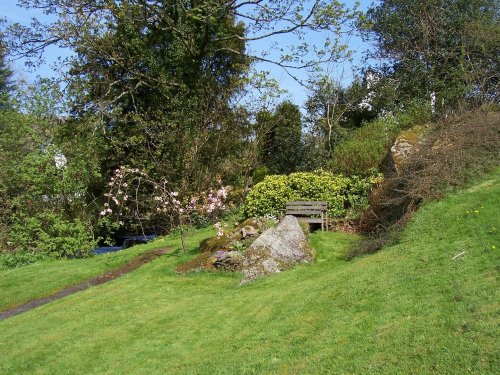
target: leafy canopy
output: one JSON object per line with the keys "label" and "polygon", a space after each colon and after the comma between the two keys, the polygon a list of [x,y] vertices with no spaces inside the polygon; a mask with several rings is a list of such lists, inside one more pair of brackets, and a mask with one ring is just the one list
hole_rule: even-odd
{"label": "leafy canopy", "polygon": [[384,0],[369,9],[367,13],[366,36],[376,43],[378,50],[371,56],[385,58],[391,66],[393,75],[400,81],[399,92],[406,98],[428,98],[433,91],[437,96],[437,102],[454,107],[467,100],[482,102],[498,99],[500,30],[499,17],[499,3],[494,0],[425,0],[421,1],[403,0]]}

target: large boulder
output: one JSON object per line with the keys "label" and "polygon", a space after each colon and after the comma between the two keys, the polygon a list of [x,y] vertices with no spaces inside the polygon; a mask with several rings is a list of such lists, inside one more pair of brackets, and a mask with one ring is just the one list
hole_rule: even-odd
{"label": "large boulder", "polygon": [[182,273],[203,270],[223,270],[243,273],[242,284],[266,275],[279,272],[298,263],[311,262],[315,256],[297,219],[292,216],[286,216],[276,228],[267,229],[262,233],[263,225],[259,220],[249,219],[224,236],[210,238],[200,243],[200,255],[177,267],[176,271]]}
{"label": "large boulder", "polygon": [[300,225],[296,217],[292,216],[286,216],[276,228],[271,228],[266,231],[252,243],[243,257],[241,269],[244,277],[241,283],[246,283],[259,277],[278,272],[298,263],[304,263],[311,262],[314,257],[313,251],[309,245]]}

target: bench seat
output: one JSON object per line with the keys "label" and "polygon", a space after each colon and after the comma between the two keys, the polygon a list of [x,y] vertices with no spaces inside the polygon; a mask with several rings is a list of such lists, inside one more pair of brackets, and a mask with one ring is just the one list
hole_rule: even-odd
{"label": "bench seat", "polygon": [[298,220],[304,222],[321,224],[322,232],[326,227],[328,230],[328,215],[327,213],[328,205],[326,201],[291,201],[286,204],[286,208],[284,212],[285,215],[291,215],[297,217]]}

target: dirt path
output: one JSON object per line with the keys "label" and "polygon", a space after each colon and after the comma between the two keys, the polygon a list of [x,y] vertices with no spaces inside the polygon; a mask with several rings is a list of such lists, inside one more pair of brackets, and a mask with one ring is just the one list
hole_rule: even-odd
{"label": "dirt path", "polygon": [[163,248],[146,253],[138,256],[127,263],[117,268],[111,270],[105,273],[86,280],[75,285],[66,288],[54,294],[44,297],[38,298],[13,308],[0,312],[0,321],[33,309],[37,307],[89,288],[98,285],[108,282],[128,273],[170,251],[171,250]]}

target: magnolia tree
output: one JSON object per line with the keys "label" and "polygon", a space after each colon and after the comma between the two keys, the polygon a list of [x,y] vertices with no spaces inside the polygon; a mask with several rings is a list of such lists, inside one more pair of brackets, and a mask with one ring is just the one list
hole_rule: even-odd
{"label": "magnolia tree", "polygon": [[101,217],[115,217],[119,226],[130,225],[138,225],[143,235],[147,229],[153,229],[157,231],[166,232],[174,228],[179,227],[183,251],[187,252],[184,240],[185,236],[185,223],[191,221],[191,215],[196,213],[214,221],[228,208],[224,201],[227,197],[228,187],[221,187],[216,190],[211,190],[185,200],[186,204],[182,202],[178,191],[174,190],[170,183],[164,179],[157,181],[152,178],[145,172],[136,168],[128,168],[123,166],[115,170],[108,184],[108,192],[104,194],[107,199],[100,214]]}

